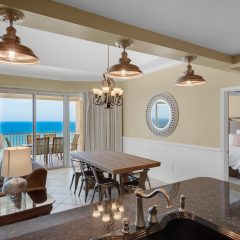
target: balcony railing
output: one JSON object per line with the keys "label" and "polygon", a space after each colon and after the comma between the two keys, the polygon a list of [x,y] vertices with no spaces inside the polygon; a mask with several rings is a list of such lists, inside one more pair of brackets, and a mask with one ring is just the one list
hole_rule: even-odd
{"label": "balcony railing", "polygon": [[[28,144],[27,140],[27,136],[31,135],[32,137],[32,133],[30,132],[28,133],[20,133],[4,134],[4,133],[2,134],[6,141],[8,140],[12,147],[25,145]],[[41,138],[44,137],[44,134],[56,134],[56,137],[61,137],[63,136],[63,132],[46,132],[42,133],[36,133],[37,136],[38,134]],[[70,134],[70,143],[72,142],[74,135],[79,133],[79,131],[71,131]],[[7,141],[6,144],[7,146]]]}

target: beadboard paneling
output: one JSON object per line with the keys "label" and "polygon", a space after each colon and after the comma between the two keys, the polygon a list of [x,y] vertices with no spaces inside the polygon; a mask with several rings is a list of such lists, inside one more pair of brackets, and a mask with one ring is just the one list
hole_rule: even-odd
{"label": "beadboard paneling", "polygon": [[142,139],[135,138],[123,137],[123,151],[126,153],[151,159],[156,160],[161,162],[161,166],[157,168],[151,169],[150,176],[163,182],[170,183],[178,181],[192,178],[197,177],[210,177],[219,179],[223,180],[224,176],[224,165],[222,159],[222,153],[221,149],[216,148],[212,148],[190,145],[180,144],[165,142]]}

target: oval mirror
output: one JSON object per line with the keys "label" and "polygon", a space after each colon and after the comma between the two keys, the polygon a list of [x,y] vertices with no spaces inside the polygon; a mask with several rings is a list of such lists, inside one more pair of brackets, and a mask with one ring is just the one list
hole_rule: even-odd
{"label": "oval mirror", "polygon": [[171,118],[171,114],[169,106],[165,101],[161,100],[160,101],[156,101],[153,105],[151,109],[151,118],[152,122],[157,128],[161,129],[166,127],[169,123]]}
{"label": "oval mirror", "polygon": [[175,100],[169,93],[163,92],[152,97],[148,104],[146,111],[146,116],[147,124],[152,133],[159,136],[167,136],[171,134],[174,130],[176,127],[178,120],[178,111],[177,104]]}

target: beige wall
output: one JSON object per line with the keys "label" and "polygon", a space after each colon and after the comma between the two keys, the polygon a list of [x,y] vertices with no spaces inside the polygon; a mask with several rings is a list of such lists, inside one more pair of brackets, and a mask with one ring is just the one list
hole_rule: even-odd
{"label": "beige wall", "polygon": [[69,81],[63,81],[51,80],[32,78],[13,76],[4,75],[0,75],[0,87],[7,88],[15,88],[30,89],[39,90],[56,91],[77,92],[83,90],[91,89],[95,87],[100,87],[101,85],[100,78],[99,82],[87,82],[77,81],[73,82]]}
{"label": "beige wall", "polygon": [[229,118],[240,118],[240,95],[238,96],[229,96]]}
{"label": "beige wall", "polygon": [[[194,66],[195,73],[203,76],[207,81],[206,85],[194,87],[178,87],[174,86],[175,81],[182,73],[185,69],[185,65],[180,65],[149,74],[147,74],[141,78],[129,80],[123,83],[124,89],[123,135],[126,137],[140,138],[165,141],[187,144],[214,147],[220,147],[220,89],[229,86],[240,86],[240,76],[236,74],[200,66]],[[173,95],[177,102],[179,110],[179,121],[176,129],[173,134],[166,138],[157,137],[151,133],[147,127],[145,117],[145,110],[149,100],[155,94],[159,93],[161,91],[166,91]]]}

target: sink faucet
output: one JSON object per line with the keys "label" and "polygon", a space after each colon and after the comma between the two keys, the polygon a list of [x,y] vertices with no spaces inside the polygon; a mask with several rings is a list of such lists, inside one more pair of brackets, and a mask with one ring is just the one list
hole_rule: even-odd
{"label": "sink faucet", "polygon": [[141,228],[145,227],[145,223],[143,209],[143,200],[141,199],[145,198],[148,199],[153,197],[158,194],[162,194],[166,200],[167,202],[167,208],[172,208],[172,203],[170,197],[166,191],[164,189],[160,188],[155,190],[149,194],[144,194],[144,192],[141,188],[137,188],[135,192],[136,198],[136,216],[135,225],[137,228]]}

